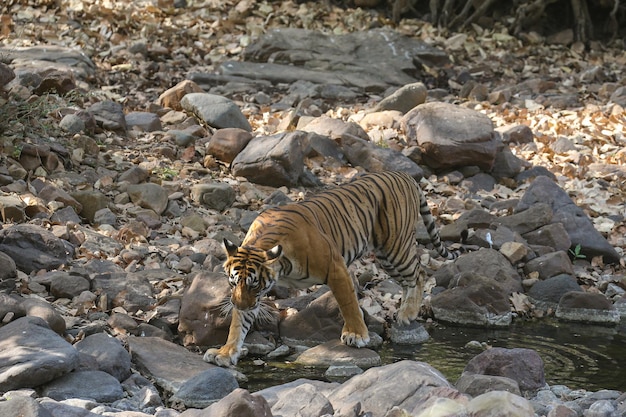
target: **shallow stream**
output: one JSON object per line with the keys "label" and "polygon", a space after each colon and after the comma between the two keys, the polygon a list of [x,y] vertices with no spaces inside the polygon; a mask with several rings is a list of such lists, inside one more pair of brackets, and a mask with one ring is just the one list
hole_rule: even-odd
{"label": "shallow stream", "polygon": [[[572,389],[584,389],[591,391],[610,389],[626,392],[626,331],[617,328],[565,323],[546,319],[536,322],[518,323],[507,329],[500,330],[463,327],[439,324],[427,328],[431,338],[420,346],[402,346],[385,344],[379,352],[385,365],[403,359],[409,359],[426,362],[441,372],[453,385],[469,360],[478,354],[480,350],[465,347],[469,341],[477,341],[495,347],[515,348],[520,347],[533,349],[539,353],[544,362],[546,382],[550,385],[565,385]],[[283,362],[269,362],[262,366],[255,366],[247,359],[240,363],[240,369],[249,377],[249,382],[243,386],[252,391],[302,378],[325,380],[323,368],[308,368]]]}

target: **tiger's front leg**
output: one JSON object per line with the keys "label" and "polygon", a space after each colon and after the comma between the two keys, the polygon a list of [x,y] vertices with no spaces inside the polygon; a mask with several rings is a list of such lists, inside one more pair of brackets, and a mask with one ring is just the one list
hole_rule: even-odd
{"label": "tiger's front leg", "polygon": [[206,351],[203,357],[204,361],[215,364],[222,367],[230,367],[237,364],[245,338],[251,326],[257,317],[258,310],[247,311],[243,311],[233,308],[231,324],[230,323],[229,333],[226,344],[218,349],[213,348]]}
{"label": "tiger's front leg", "polygon": [[362,311],[359,306],[357,297],[353,282],[345,265],[337,263],[328,279],[327,283],[337,301],[344,320],[344,324],[341,336],[341,340],[343,344],[359,348],[364,347],[370,342],[369,332],[364,320]]}

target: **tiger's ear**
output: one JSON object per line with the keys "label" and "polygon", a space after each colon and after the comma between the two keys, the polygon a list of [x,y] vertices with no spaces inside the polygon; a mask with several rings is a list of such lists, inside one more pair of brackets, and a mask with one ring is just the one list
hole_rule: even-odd
{"label": "tiger's ear", "polygon": [[266,252],[267,259],[270,261],[279,258],[282,254],[282,246],[280,245],[276,245],[276,246]]}
{"label": "tiger's ear", "polygon": [[232,242],[225,238],[223,240],[223,245],[225,250],[229,257],[230,256],[234,256],[237,252],[238,246]]}

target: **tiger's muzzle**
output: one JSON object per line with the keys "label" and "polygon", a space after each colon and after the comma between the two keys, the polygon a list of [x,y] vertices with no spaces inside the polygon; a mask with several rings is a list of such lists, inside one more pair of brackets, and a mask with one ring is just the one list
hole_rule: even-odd
{"label": "tiger's muzzle", "polygon": [[240,280],[232,289],[231,294],[231,301],[234,306],[239,310],[243,311],[250,310],[256,308],[259,304],[260,298],[257,291],[253,291],[246,286],[244,280]]}

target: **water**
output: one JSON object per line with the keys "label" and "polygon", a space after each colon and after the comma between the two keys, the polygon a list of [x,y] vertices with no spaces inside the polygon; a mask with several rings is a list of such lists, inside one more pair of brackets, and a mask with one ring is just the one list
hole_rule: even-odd
{"label": "water", "polygon": [[[428,327],[430,339],[421,346],[402,346],[385,344],[379,353],[384,364],[409,359],[426,362],[441,372],[451,383],[455,383],[469,360],[481,352],[465,346],[470,341],[484,342],[494,347],[515,348],[528,348],[537,351],[544,361],[546,382],[550,385],[565,385],[573,389],[585,389],[591,391],[610,389],[626,392],[626,335],[623,330],[618,332],[617,328],[565,323],[546,319],[535,322],[517,323],[507,329],[485,329],[438,324]],[[239,367],[248,377],[250,382],[241,385],[252,391],[302,378],[324,380],[324,368],[308,368],[284,362],[270,362],[262,366],[253,366],[250,360],[244,360]]]}

